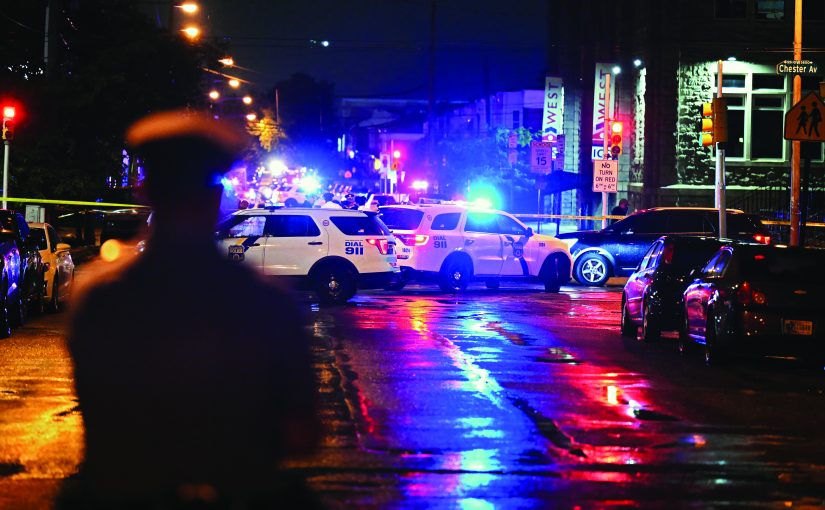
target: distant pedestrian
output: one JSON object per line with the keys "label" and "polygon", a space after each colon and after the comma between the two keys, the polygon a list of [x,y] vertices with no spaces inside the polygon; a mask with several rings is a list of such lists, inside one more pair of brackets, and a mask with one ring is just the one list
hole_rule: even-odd
{"label": "distant pedestrian", "polygon": [[341,205],[342,209],[358,210],[358,204],[353,193],[347,193],[345,196],[345,200]]}
{"label": "distant pedestrian", "polygon": [[[621,199],[618,204],[618,205],[613,208],[611,212],[611,216],[627,216],[629,208],[629,203],[627,199]],[[610,223],[611,225],[619,220],[614,219],[610,219]]]}
{"label": "distant pedestrian", "polygon": [[809,120],[809,116],[804,105],[801,105],[801,110],[797,118],[798,125],[794,134],[798,134],[800,130],[807,135],[808,133],[808,129],[807,125]]}
{"label": "distant pedestrian", "polygon": [[[315,411],[315,389],[306,336],[299,313],[289,296],[262,282],[258,275],[231,261],[216,249],[213,232],[221,197],[220,175],[228,169],[244,144],[243,134],[208,117],[185,112],[165,112],[146,117],[129,128],[127,140],[144,162],[146,192],[154,213],[153,230],[143,253],[88,288],[74,310],[68,342],[74,364],[75,385],[85,429],[85,459],[77,479],[66,486],[56,508],[301,508],[313,506],[278,469],[278,462],[288,454],[311,451],[317,440],[319,427]],[[185,274],[181,273],[180,254],[198,254],[186,257]]]}
{"label": "distant pedestrian", "polygon": [[329,192],[325,192],[313,203],[313,207],[317,208],[321,208],[325,204],[332,201],[335,195]]}

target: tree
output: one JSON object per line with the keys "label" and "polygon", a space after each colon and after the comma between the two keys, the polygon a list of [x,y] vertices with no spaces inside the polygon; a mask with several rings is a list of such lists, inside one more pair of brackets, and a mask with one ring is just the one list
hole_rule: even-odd
{"label": "tree", "polygon": [[174,34],[156,27],[127,0],[86,0],[67,4],[64,13],[65,24],[58,26],[54,35],[62,42],[63,51],[54,55],[55,63],[48,75],[32,71],[41,63],[32,63],[34,52],[20,52],[21,60],[0,74],[0,88],[11,91],[25,106],[25,115],[18,129],[13,156],[10,188],[15,196],[92,200],[107,197],[109,182],[120,181],[123,167],[123,133],[133,121],[152,111],[200,105],[201,61],[219,53],[210,46],[192,46]]}
{"label": "tree", "polygon": [[286,135],[274,118],[272,110],[268,109],[263,109],[263,117],[247,122],[247,132],[257,138],[261,148],[267,152],[277,151],[280,141],[286,139]]}

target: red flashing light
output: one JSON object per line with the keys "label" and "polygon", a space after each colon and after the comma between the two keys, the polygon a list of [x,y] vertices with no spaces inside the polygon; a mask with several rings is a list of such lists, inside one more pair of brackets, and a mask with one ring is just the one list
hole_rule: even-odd
{"label": "red flashing light", "polygon": [[407,246],[422,246],[427,244],[429,237],[430,236],[418,234],[394,234],[394,237],[400,241]]}
{"label": "red flashing light", "polygon": [[748,306],[753,304],[762,305],[767,304],[767,298],[764,293],[753,289],[752,288],[749,282],[743,282],[737,291],[737,300],[741,305]]}
{"label": "red flashing light", "polygon": [[753,239],[757,242],[764,244],[770,244],[771,239],[771,235],[754,234]]}
{"label": "red flashing light", "polygon": [[16,109],[14,106],[8,105],[4,105],[3,108],[3,116],[4,120],[10,120],[14,118],[16,114]]}
{"label": "red flashing light", "polygon": [[391,253],[388,239],[382,238],[377,239],[373,238],[369,238],[371,239],[366,239],[366,242],[371,245],[376,246],[381,254],[384,255]]}

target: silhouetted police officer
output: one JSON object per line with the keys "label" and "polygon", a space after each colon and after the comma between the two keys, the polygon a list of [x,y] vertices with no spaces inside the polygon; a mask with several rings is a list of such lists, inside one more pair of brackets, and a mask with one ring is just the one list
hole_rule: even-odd
{"label": "silhouetted police officer", "polygon": [[129,128],[127,140],[143,159],[146,171],[145,187],[153,212],[152,232],[143,254],[88,290],[75,310],[68,344],[74,361],[76,388],[85,427],[86,456],[76,483],[62,498],[63,507],[138,508],[256,508],[312,506],[300,500],[277,466],[286,454],[310,451],[316,443],[319,428],[315,411],[315,390],[306,335],[298,311],[288,296],[262,282],[257,276],[219,253],[213,236],[221,195],[220,177],[243,147],[244,135],[203,115],[184,112],[165,112],[146,117]]}

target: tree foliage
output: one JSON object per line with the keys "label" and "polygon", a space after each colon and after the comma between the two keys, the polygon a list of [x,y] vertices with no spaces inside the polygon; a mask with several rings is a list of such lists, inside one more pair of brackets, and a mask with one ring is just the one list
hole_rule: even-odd
{"label": "tree foliage", "polygon": [[19,60],[0,74],[0,89],[8,91],[22,103],[24,111],[13,147],[10,189],[12,195],[68,199],[95,199],[108,196],[107,178],[119,180],[122,168],[123,133],[133,121],[153,111],[198,105],[200,96],[201,60],[218,53],[210,47],[189,45],[177,35],[155,26],[128,0],[85,0],[70,4],[62,11],[53,36],[59,40],[61,50],[53,53],[53,64],[47,74],[31,72],[43,63],[30,60],[35,52],[21,52]]}

